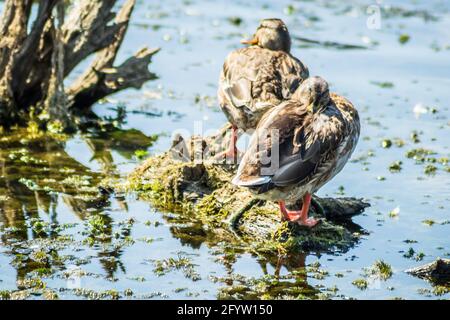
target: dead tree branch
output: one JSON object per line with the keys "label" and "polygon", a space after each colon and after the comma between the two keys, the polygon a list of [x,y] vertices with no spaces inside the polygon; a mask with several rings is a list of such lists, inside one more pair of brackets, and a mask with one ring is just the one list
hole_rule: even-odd
{"label": "dead tree branch", "polygon": [[116,23],[119,27],[115,36],[115,40],[107,47],[99,52],[91,65],[86,72],[75,81],[72,86],[68,89],[67,94],[71,102],[71,107],[79,109],[88,107],[103,97],[127,88],[140,88],[145,82],[157,78],[154,74],[148,71],[147,65],[151,62],[151,57],[160,49],[152,49],[144,48],[140,50],[133,56],[117,67],[112,66],[126,33],[130,17],[136,0],[128,0],[124,5],[116,17]]}
{"label": "dead tree branch", "polygon": [[[64,0],[41,0],[37,6],[36,18],[28,32],[28,26],[33,4],[33,0],[5,0],[0,26],[0,125],[7,126],[27,117],[32,106],[35,114],[47,113],[52,120],[66,114],[68,110],[86,109],[100,99],[108,95],[127,88],[140,88],[144,82],[157,77],[147,69],[151,58],[158,50],[144,48],[118,66],[114,66],[117,54],[125,36],[136,1],[127,0],[117,14],[112,12],[117,0],[74,0],[65,19]],[[94,53],[98,53],[93,62],[85,72],[64,92],[64,79],[85,59]]]}

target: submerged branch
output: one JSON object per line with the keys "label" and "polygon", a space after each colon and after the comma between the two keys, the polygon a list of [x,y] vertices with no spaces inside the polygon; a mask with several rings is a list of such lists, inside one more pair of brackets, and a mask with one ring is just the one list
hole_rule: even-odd
{"label": "submerged branch", "polygon": [[443,283],[450,284],[450,259],[443,259],[439,258],[433,262],[429,263],[425,265],[406,270],[405,272],[421,278],[427,279],[435,283]]}
{"label": "submerged branch", "polygon": [[[0,125],[7,127],[16,122],[26,122],[30,115],[30,111],[44,121],[51,120],[61,120],[72,111],[81,109],[86,110],[99,100],[110,94],[129,88],[140,88],[145,82],[157,77],[147,69],[151,58],[158,50],[145,48],[139,51],[120,65],[114,65],[120,47],[124,39],[136,1],[126,0],[117,14],[111,12],[118,0],[93,1],[87,0],[78,0],[71,8],[67,19],[64,19],[64,2],[59,0],[40,0],[36,17],[29,34],[27,30],[32,1],[6,0],[0,27]],[[93,53],[97,53],[93,62],[71,86],[64,91],[63,81],[78,64]]]}

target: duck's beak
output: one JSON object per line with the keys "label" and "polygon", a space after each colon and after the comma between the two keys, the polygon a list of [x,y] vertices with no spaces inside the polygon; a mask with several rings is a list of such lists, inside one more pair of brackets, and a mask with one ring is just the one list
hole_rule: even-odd
{"label": "duck's beak", "polygon": [[310,103],[307,107],[308,114],[309,113],[313,113],[314,109],[314,103]]}
{"label": "duck's beak", "polygon": [[258,40],[256,37],[250,40],[241,40],[241,43],[244,44],[253,45],[257,45],[259,41]]}

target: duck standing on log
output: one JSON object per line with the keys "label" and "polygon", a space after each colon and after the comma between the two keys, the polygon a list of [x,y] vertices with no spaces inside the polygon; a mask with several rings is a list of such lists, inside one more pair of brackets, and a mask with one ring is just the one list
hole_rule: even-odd
{"label": "duck standing on log", "polygon": [[232,52],[228,55],[224,63],[219,82],[218,97],[221,108],[232,125],[232,133],[231,140],[228,150],[217,155],[216,160],[224,157],[234,159],[236,155],[237,130],[241,129],[245,131],[249,129],[255,129],[262,116],[271,108],[290,98],[302,81],[309,76],[308,68],[300,61],[290,54],[291,40],[287,27],[281,19],[263,19],[252,40],[245,40],[241,42],[251,46],[239,49]]}
{"label": "duck standing on log", "polygon": [[[329,93],[328,83],[320,77],[313,77],[305,80],[299,87],[289,101],[284,102],[266,113],[260,121],[240,164],[237,173],[232,182],[236,185],[249,188],[260,198],[278,202],[283,219],[310,227],[315,226],[318,221],[313,218],[307,218],[312,195],[327,182],[340,172],[350,157],[357,143],[360,132],[360,125],[358,113],[352,104],[345,98],[334,93]],[[300,197],[304,200],[300,211],[291,211],[286,208],[286,202],[295,203]]]}

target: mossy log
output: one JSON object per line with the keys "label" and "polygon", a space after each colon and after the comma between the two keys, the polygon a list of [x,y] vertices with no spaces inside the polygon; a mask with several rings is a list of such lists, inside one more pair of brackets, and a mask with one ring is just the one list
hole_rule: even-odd
{"label": "mossy log", "polygon": [[[126,0],[116,14],[112,11],[117,4],[117,0],[94,1],[90,0],[75,0],[66,11],[66,1],[52,0],[41,0],[37,5],[36,16],[29,29],[29,21],[32,17],[33,0],[6,0],[3,6],[3,11],[0,21],[0,125],[6,127],[16,123],[26,123],[31,114],[40,119],[58,120],[71,127],[69,114],[87,109],[100,99],[108,95],[130,87],[139,88],[147,81],[157,77],[147,69],[152,57],[159,50],[144,48],[118,66],[114,64],[119,49],[124,39],[135,4],[136,0]],[[81,62],[96,52],[92,63],[80,77],[64,89],[64,80]]]}
{"label": "mossy log", "polygon": [[[178,160],[179,149],[174,148],[181,144],[188,149],[187,155],[192,155],[193,145],[200,139],[193,137],[189,143],[184,143],[183,138],[177,137],[171,150],[162,155],[149,158],[130,175],[123,189],[137,192],[160,210],[170,212],[178,212],[187,217],[201,222],[204,233],[213,233],[217,243],[223,241],[232,241],[241,246],[250,247],[258,251],[314,251],[318,252],[345,251],[357,243],[362,231],[360,227],[351,222],[350,218],[364,211],[370,205],[361,199],[349,198],[323,198],[315,197],[311,214],[321,218],[320,224],[311,229],[291,223],[281,221],[277,204],[256,199],[248,190],[232,185],[230,181],[237,167],[232,164],[219,164],[208,161],[192,161],[192,159]],[[200,145],[212,145],[211,141],[217,137],[200,141]]]}

